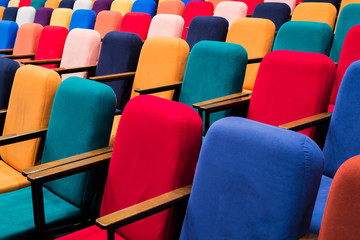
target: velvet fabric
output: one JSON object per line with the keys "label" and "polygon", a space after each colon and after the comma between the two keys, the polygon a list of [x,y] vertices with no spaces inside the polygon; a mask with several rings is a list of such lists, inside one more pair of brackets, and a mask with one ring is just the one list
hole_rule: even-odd
{"label": "velvet fabric", "polygon": [[8,3],[8,9],[10,7],[14,7],[18,8],[20,1],[21,0],[10,0]]}
{"label": "velvet fabric", "polygon": [[224,42],[226,38],[229,24],[225,18],[212,16],[197,16],[191,21],[186,39],[186,43],[187,42],[191,50],[195,44],[203,40],[210,40],[215,41]]}
{"label": "velvet fabric", "polygon": [[248,11],[247,14],[252,15],[255,8],[258,4],[264,2],[264,0],[244,0],[240,2],[244,2],[248,7]]}
{"label": "velvet fabric", "polygon": [[59,4],[60,4],[60,0],[47,0],[45,3],[44,7],[55,9],[58,8]]}
{"label": "velvet fabric", "polygon": [[0,40],[0,49],[9,49],[13,48],[17,34],[18,28],[18,26],[16,22],[6,20],[2,20],[1,22],[0,20],[0,33],[1,31]]}
{"label": "velvet fabric", "polygon": [[118,12],[114,11],[104,10],[97,14],[95,23],[94,30],[97,30],[100,34],[102,39],[103,37],[104,39],[105,34],[112,31],[118,31],[120,28],[121,23],[122,19],[122,15]]}
{"label": "velvet fabric", "polygon": [[185,9],[185,4],[181,1],[162,1],[159,5],[157,10],[157,14],[173,14],[181,16],[183,15],[184,7]]}
{"label": "velvet fabric", "polygon": [[0,6],[0,19],[2,19],[4,11],[5,11],[5,7]]}
{"label": "velvet fabric", "polygon": [[74,11],[74,13],[72,15],[69,27],[69,31],[76,28],[90,29],[94,29],[95,22],[96,16],[95,12],[93,10],[85,9],[81,9]]}
{"label": "velvet fabric", "polygon": [[[279,50],[270,53],[264,58],[261,64],[254,88],[250,103],[248,114],[248,118],[257,121],[276,126],[318,114],[326,111],[329,102],[336,71],[335,65],[327,56],[317,53],[311,53]],[[301,132],[311,137],[314,137],[314,129],[310,128]],[[280,92],[274,96],[274,92]]]}
{"label": "velvet fabric", "polygon": [[256,6],[252,15],[252,17],[257,18],[263,18],[271,20],[275,25],[276,29],[276,31],[278,31],[282,25],[290,19],[290,14],[291,10],[289,6],[288,5],[284,3],[272,2],[263,2],[265,3],[260,3]]}
{"label": "velvet fabric", "polygon": [[273,51],[278,50],[286,50],[308,52],[316,53],[320,53],[328,55],[331,47],[332,39],[333,35],[331,27],[325,23],[316,22],[294,21],[289,21],[291,22],[284,23],[279,30],[274,42]]}
{"label": "velvet fabric", "polygon": [[14,22],[16,21],[17,11],[18,13],[18,8],[16,7],[7,7],[4,11],[3,15],[2,20],[14,21]]}
{"label": "velvet fabric", "polygon": [[291,16],[293,14],[294,10],[296,7],[296,0],[264,0],[264,2],[274,2],[283,3],[287,4],[290,8],[291,12],[290,13]]}
{"label": "velvet fabric", "polygon": [[36,23],[40,24],[44,27],[48,25],[49,25],[51,17],[53,10],[54,9],[46,7],[42,7],[38,9],[35,14],[34,23]]}
{"label": "velvet fabric", "polygon": [[144,40],[145,40],[147,36],[151,21],[152,20],[150,15],[146,13],[141,13],[129,12],[123,17],[120,28],[120,31],[127,32],[135,33],[139,35],[143,41]]}
{"label": "velvet fabric", "polygon": [[205,137],[201,150],[180,238],[181,240],[190,239],[264,239],[265,235],[267,239],[297,239],[307,233],[313,207],[320,181],[324,160],[320,148],[309,138],[299,133],[290,131],[241,118],[229,117],[218,121],[212,125]]}
{"label": "velvet fabric", "polygon": [[34,8],[36,10],[42,7],[44,7],[45,1],[41,0],[32,0],[30,6]]}
{"label": "velvet fabric", "polygon": [[86,9],[91,10],[93,4],[91,0],[78,0],[76,1],[75,2],[73,8],[74,11],[81,9]]}
{"label": "velvet fabric", "polygon": [[154,17],[156,8],[156,4],[154,0],[136,0],[133,4],[131,10],[131,12],[140,12],[149,14],[152,17]]}
{"label": "velvet fabric", "polygon": [[[172,37],[181,38],[184,27],[184,20],[181,16],[172,14],[157,14],[152,20],[150,24],[148,33],[147,38],[149,38],[153,36],[167,36]],[[154,0],[149,0],[152,1]]]}
{"label": "velvet fabric", "polygon": [[1,0],[0,2],[0,6],[5,7],[6,9],[7,6],[9,1],[7,0]]}
{"label": "velvet fabric", "polygon": [[72,9],[74,4],[74,0],[61,0],[59,4],[58,8],[65,8]]}
{"label": "velvet fabric", "polygon": [[16,23],[17,23],[19,27],[24,24],[27,23],[33,23],[34,21],[34,19],[36,11],[33,7],[26,6],[28,7],[23,7],[19,8],[16,19]]}
{"label": "velvet fabric", "polygon": [[342,49],[343,43],[348,32],[353,26],[360,24],[360,4],[351,4],[344,7],[339,16],[338,19],[335,32],[333,41],[330,53],[330,57],[334,62],[338,62],[340,57],[340,54]]}
{"label": "velvet fabric", "polygon": [[56,8],[52,13],[52,14],[49,25],[54,26],[59,26],[64,27],[68,29],[70,24],[73,11],[72,9],[64,8]]}
{"label": "velvet fabric", "polygon": [[[98,63],[96,69],[95,76],[102,76],[104,75],[136,71],[137,64],[142,46],[142,41],[138,34],[114,31],[106,34],[103,40]],[[133,81],[129,80],[119,80],[121,81],[109,82],[104,83],[108,85],[114,90],[117,98],[117,109],[122,110],[129,99]]]}
{"label": "velvet fabric", "polygon": [[121,13],[122,15],[123,16],[128,13],[131,12],[132,4],[133,6],[133,1],[131,0],[118,0],[111,2],[110,0],[111,5],[110,10],[113,11],[117,11]]}
{"label": "velvet fabric", "polygon": [[38,44],[41,32],[43,28],[40,24],[28,23],[26,23],[21,26],[18,31],[13,50],[13,55],[26,54],[35,54],[37,49]]}
{"label": "velvet fabric", "polygon": [[20,2],[18,8],[25,7],[26,6],[30,6],[31,0],[20,0]]}
{"label": "velvet fabric", "polygon": [[[195,45],[190,54],[186,69],[180,94],[179,101],[188,105],[191,106],[196,103],[241,92],[247,63],[247,54],[245,49],[241,46],[236,44],[211,41],[201,41]],[[210,124],[219,119],[229,115],[230,111],[227,112],[223,111],[221,112],[210,114]]]}
{"label": "velvet fabric", "polygon": [[214,16],[224,17],[228,22],[230,26],[235,20],[239,18],[246,17],[247,15],[247,6],[246,4],[242,2],[232,1],[224,1],[219,3],[216,7],[214,11]]}
{"label": "velvet fabric", "polygon": [[340,14],[344,7],[350,4],[355,4],[360,3],[360,1],[358,0],[342,0],[339,8],[339,14]]}
{"label": "velvet fabric", "polygon": [[303,3],[310,2],[321,2],[330,3],[334,5],[334,7],[338,9],[339,5],[339,2],[341,1],[337,0],[303,0]]}
{"label": "velvet fabric", "polygon": [[184,10],[183,17],[185,22],[184,24],[184,28],[182,36],[182,40],[183,38],[185,40],[187,35],[188,29],[193,18],[197,16],[213,16],[214,9],[214,5],[210,2],[200,1],[190,1],[186,6]]}
{"label": "velvet fabric", "polygon": [[112,1],[104,1],[98,0],[93,3],[92,9],[95,13],[97,15],[102,11],[106,10],[110,10],[111,2]]}

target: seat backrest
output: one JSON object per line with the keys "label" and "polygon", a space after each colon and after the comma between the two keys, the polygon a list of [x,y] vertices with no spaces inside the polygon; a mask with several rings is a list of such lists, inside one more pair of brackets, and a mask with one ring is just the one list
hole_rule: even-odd
{"label": "seat backrest", "polygon": [[33,23],[34,21],[36,11],[33,7],[29,7],[23,7],[19,8],[16,19],[16,23],[17,23],[19,27],[23,24],[28,23]]}
{"label": "seat backrest", "polygon": [[330,177],[334,177],[335,173],[342,163],[348,159],[359,154],[360,144],[357,140],[360,133],[360,129],[356,123],[360,120],[360,116],[358,108],[356,107],[359,102],[359,86],[358,81],[360,74],[360,62],[356,61],[349,66],[341,82],[336,101],[333,114],[329,126],[323,150],[325,158],[325,163],[324,174]]}
{"label": "seat backrest", "polygon": [[137,13],[129,12],[123,17],[120,28],[120,31],[127,32],[135,33],[139,35],[142,39],[143,40],[145,40],[147,36],[151,21],[152,20],[150,15],[146,13]]}
{"label": "seat backrest", "polygon": [[271,2],[263,2],[265,3],[260,3],[256,6],[252,15],[252,17],[257,18],[263,18],[271,20],[275,25],[276,29],[276,31],[278,31],[282,25],[290,19],[290,15],[291,11],[290,7],[286,4],[285,3]]}
{"label": "seat backrest", "polygon": [[96,13],[97,16],[101,11],[110,10],[111,5],[111,1],[95,1],[93,4],[92,10]]}
{"label": "seat backrest", "polygon": [[[131,94],[131,98],[140,95],[133,90],[139,88],[143,89],[158,86],[166,85],[182,81],[189,53],[189,48],[187,44],[184,40],[176,38],[161,36],[155,36],[145,41],[141,51]],[[156,96],[168,99],[172,99],[173,95],[173,91],[167,91],[165,92],[157,93]]]}
{"label": "seat backrest", "polygon": [[44,7],[49,8],[55,9],[58,8],[59,4],[60,4],[60,0],[47,0],[45,3]]}
{"label": "seat backrest", "polygon": [[273,240],[284,239],[298,239],[307,233],[322,173],[324,159],[320,149],[312,140],[301,134],[241,118],[231,117],[220,120],[212,125],[205,137],[201,150],[183,225],[180,240],[193,239],[263,239],[265,235],[267,239]]}
{"label": "seat backrest", "polygon": [[19,28],[15,42],[13,50],[13,55],[37,53],[36,52],[39,41],[40,35],[43,28],[40,24],[32,23],[25,23]]}
{"label": "seat backrest", "polygon": [[334,36],[332,46],[330,52],[330,57],[334,62],[338,62],[339,60],[340,54],[342,49],[343,43],[348,32],[353,26],[360,24],[360,4],[351,4],[344,7],[339,16],[338,19]]}
{"label": "seat backrest", "polygon": [[79,0],[75,1],[73,8],[73,12],[74,11],[81,9],[89,9],[89,11],[92,7],[92,5],[93,5],[91,0]]}
{"label": "seat backrest", "polygon": [[72,9],[64,8],[56,8],[52,13],[52,14],[49,25],[54,26],[60,26],[69,29],[69,27],[73,11]]}
{"label": "seat backrest", "polygon": [[184,20],[181,16],[172,14],[157,14],[152,20],[150,24],[148,33],[147,38],[149,38],[153,36],[167,36],[172,37],[181,38],[182,33],[184,28]]}
{"label": "seat backrest", "polygon": [[[16,62],[16,61],[5,58],[0,58],[0,105],[0,109],[7,109],[11,90],[14,78],[16,72],[19,67],[19,63]],[[1,122],[1,127],[3,126],[4,122]]]}
{"label": "seat backrest", "polygon": [[305,3],[301,4],[296,7],[291,19],[291,21],[305,21],[320,22],[327,23],[333,30],[334,28],[335,22],[337,15],[337,10],[334,6],[333,4],[324,2],[320,3],[312,2],[308,2],[310,3]]}
{"label": "seat backrest", "polygon": [[[270,52],[263,60],[255,83],[249,107],[248,118],[257,121],[276,126],[321,113],[326,112],[329,102],[336,71],[334,63],[326,56],[322,54],[281,50]],[[311,137],[314,137],[314,129],[308,129],[301,132]],[[280,93],[274,95],[274,91]]]}
{"label": "seat backrest", "polygon": [[[235,21],[230,27],[227,35],[226,42],[234,43],[239,44],[245,48],[248,54],[249,59],[261,58],[271,51],[273,44],[275,32],[275,26],[273,22],[267,19],[253,18],[240,18]],[[252,90],[256,77],[258,69],[260,64],[249,64],[247,68],[243,88],[248,90]]]}
{"label": "seat backrest", "polygon": [[1,0],[0,2],[0,6],[2,7],[6,7],[5,8],[8,6],[9,1],[7,0]]}
{"label": "seat backrest", "polygon": [[221,1],[216,7],[214,11],[214,16],[224,17],[228,22],[230,26],[235,20],[239,18],[246,17],[247,15],[247,6],[246,4],[242,2],[232,1]]}
{"label": "seat backrest", "polygon": [[[37,50],[35,56],[34,60],[50,59],[54,59],[63,57],[62,56],[63,50],[67,35],[68,35],[68,31],[66,28],[57,26],[45,26],[41,32]],[[51,68],[53,68],[57,66],[56,64],[47,64],[49,65],[44,65],[44,67]]]}
{"label": "seat backrest", "polygon": [[[11,91],[7,113],[4,126],[3,135],[23,132],[47,127],[49,121],[53,100],[57,89],[61,81],[60,77],[56,72],[37,66],[30,65],[21,67],[16,73]],[[3,146],[0,149],[1,158],[8,164],[20,172],[24,169],[32,166],[36,163],[37,157],[37,149],[40,143],[40,139],[35,139],[14,144]]]}
{"label": "seat backrest", "polygon": [[2,20],[1,22],[0,20],[0,33],[1,31],[0,38],[0,49],[9,49],[13,48],[17,34],[18,28],[18,26],[16,22],[6,20]]}
{"label": "seat backrest", "polygon": [[2,20],[14,21],[14,22],[16,21],[17,11],[18,13],[18,8],[16,7],[7,7],[4,11],[3,15]]}
{"label": "seat backrest", "polygon": [[302,0],[303,3],[312,2],[322,2],[329,3],[333,4],[336,9],[338,9],[340,4],[340,0]]}
{"label": "seat backrest", "polygon": [[333,35],[331,27],[326,23],[316,22],[294,21],[289,21],[291,22],[284,23],[279,30],[274,42],[273,51],[278,50],[287,50],[309,52],[315,52],[324,54],[328,56],[330,51]]}
{"label": "seat backrest", "polygon": [[360,1],[358,0],[341,0],[341,3],[339,9],[339,16],[341,12],[345,6],[352,4],[356,4],[360,3]]}
{"label": "seat backrest", "polygon": [[[111,88],[104,84],[89,80],[76,77],[71,77],[61,83],[55,97],[48,128],[42,159],[41,163],[45,163],[79,154],[101,148],[106,147],[108,144],[115,108],[115,95]],[[49,189],[60,197],[85,211],[92,210],[92,204],[96,199],[95,194],[98,189],[99,180],[97,177],[98,171],[90,171],[79,174],[70,177],[46,183],[45,187]]]}
{"label": "seat backrest", "polygon": [[53,8],[45,7],[41,7],[36,11],[34,19],[34,23],[37,23],[43,26],[44,27],[48,25],[49,25],[51,17],[53,10]]}
{"label": "seat backrest", "polygon": [[32,0],[20,0],[19,7],[18,5],[19,8],[27,6],[30,6],[30,4]]}
{"label": "seat backrest", "polygon": [[[201,142],[202,124],[199,115],[190,107],[180,103],[157,98],[153,96],[139,96],[130,101],[126,106],[117,131],[114,148],[110,165],[101,208],[101,216],[159,195],[191,183],[193,176]],[[155,240],[166,239],[175,239],[173,227],[179,217],[178,212],[167,210],[138,222],[116,230],[118,234],[127,239],[151,239]]]}
{"label": "seat backrest", "polygon": [[30,6],[34,8],[36,10],[42,7],[44,7],[45,2],[42,0],[32,0]]}
{"label": "seat backrest", "polygon": [[252,15],[253,12],[257,4],[264,2],[264,0],[245,0],[241,1],[244,2],[248,7],[248,13],[246,14]]}
{"label": "seat backrest", "polygon": [[185,9],[185,4],[181,1],[166,0],[160,3],[159,4],[157,11],[157,14],[175,14],[181,16],[183,15],[184,7]]}
{"label": "seat backrest", "polygon": [[358,155],[353,157],[342,164],[336,173],[331,185],[325,208],[318,239],[321,240],[330,240],[343,239],[354,240],[359,239],[360,233],[356,223],[359,222],[360,210],[358,203],[360,200],[360,196],[357,190],[359,189],[360,185],[359,178],[360,172],[360,156]]}
{"label": "seat backrest", "polygon": [[133,4],[131,10],[131,12],[137,12],[148,13],[152,18],[155,14],[156,6],[156,2],[153,0],[136,0]]}
{"label": "seat backrest", "polygon": [[[87,29],[76,28],[69,32],[65,43],[61,61],[60,68],[80,67],[83,66],[96,65],[98,55],[101,41],[101,37],[99,33],[95,30]],[[71,76],[76,76],[86,78],[87,76],[87,72],[79,72],[81,73],[62,74],[62,81]]]}
{"label": "seat backrest", "polygon": [[112,31],[118,31],[120,28],[121,23],[122,19],[122,15],[118,12],[114,11],[104,10],[97,14],[96,21],[95,20],[94,30],[97,30],[100,34],[102,39],[103,37],[104,39],[105,34]]}
{"label": "seat backrest", "polygon": [[72,9],[74,4],[74,0],[61,0],[58,6],[58,8],[65,8]]}
{"label": "seat backrest", "polygon": [[[106,34],[103,40],[100,53],[99,59],[96,70],[95,76],[100,76],[112,74],[128,72],[132,72],[136,71],[138,61],[141,49],[143,44],[141,39],[137,34],[124,32],[113,31]],[[117,108],[122,110],[129,99],[133,81],[129,80],[121,80],[119,81],[104,83],[108,85],[114,90],[117,98]]]}
{"label": "seat backrest", "polygon": [[10,7],[14,7],[18,8],[20,1],[21,0],[10,0],[8,3],[8,9]]}
{"label": "seat backrest", "polygon": [[194,45],[200,41],[204,40],[208,40],[224,42],[226,38],[228,30],[228,22],[225,18],[221,17],[211,16],[198,16],[194,18],[191,23],[189,27],[187,36],[186,41],[189,45],[190,51]]}
{"label": "seat backrest", "polygon": [[124,15],[130,12],[131,12],[132,4],[133,6],[133,1],[129,0],[115,0],[117,1],[113,1],[111,4],[110,10],[113,11],[117,11],[121,13],[123,17]]}
{"label": "seat backrest", "polygon": [[214,9],[214,5],[210,2],[200,1],[190,1],[186,6],[184,10],[183,17],[185,22],[184,24],[184,28],[182,36],[182,39],[186,39],[188,28],[193,18],[197,16],[213,16]]}
{"label": "seat backrest", "polygon": [[[179,98],[179,102],[181,102],[191,106],[196,103],[241,92],[247,63],[247,54],[245,49],[241,46],[236,44],[212,41],[201,41],[195,45],[190,53]],[[226,116],[231,112],[222,112],[210,114],[210,124],[217,120]]]}
{"label": "seat backrest", "polygon": [[93,29],[94,29],[95,22],[96,16],[95,12],[93,10],[85,9],[81,9],[74,11],[74,13],[72,15],[69,27],[69,31],[76,28]]}
{"label": "seat backrest", "polygon": [[292,15],[294,11],[294,10],[296,7],[296,0],[264,0],[264,2],[274,2],[283,3],[287,4],[290,8],[291,12],[290,14]]}

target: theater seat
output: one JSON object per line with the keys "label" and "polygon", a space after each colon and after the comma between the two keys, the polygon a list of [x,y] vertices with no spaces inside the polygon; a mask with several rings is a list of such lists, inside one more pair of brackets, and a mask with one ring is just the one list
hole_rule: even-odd
{"label": "theater seat", "polygon": [[134,1],[132,6],[131,8],[131,12],[140,12],[149,14],[152,17],[154,17],[156,8],[156,2],[153,0],[138,0]]}
{"label": "theater seat", "polygon": [[95,12],[91,10],[87,9],[79,9],[75,11],[74,11],[72,15],[69,27],[69,31],[76,28],[90,29],[94,29],[95,22],[96,16]]}
{"label": "theater seat", "polygon": [[181,38],[184,26],[184,19],[180,16],[172,14],[157,14],[151,21],[148,33],[147,38],[149,38],[153,36],[167,36],[172,37]]}
{"label": "theater seat", "polygon": [[52,14],[49,25],[54,26],[60,26],[69,29],[69,27],[73,11],[72,9],[64,8],[56,8],[52,13]]}
{"label": "theater seat", "polygon": [[181,16],[183,15],[183,13],[185,6],[183,2],[181,1],[172,1],[166,0],[159,3],[157,11],[157,14],[175,14]]}
{"label": "theater seat", "polygon": [[142,40],[146,40],[151,21],[152,20],[150,15],[146,13],[142,13],[130,12],[126,14],[125,14],[121,22],[120,31],[127,32],[135,33],[139,35],[142,39]]}
{"label": "theater seat", "polygon": [[18,8],[16,7],[7,7],[4,11],[3,15],[2,20],[14,21],[14,22],[16,21],[17,11],[18,13]]}
{"label": "theater seat", "polygon": [[96,18],[94,29],[95,30],[97,30],[100,34],[102,39],[103,37],[104,39],[105,34],[112,31],[119,31],[122,19],[122,15],[118,12],[114,11],[105,10],[98,13],[98,14]]}
{"label": "theater seat", "polygon": [[246,4],[242,2],[232,1],[224,1],[219,3],[216,7],[214,11],[214,16],[224,17],[228,22],[230,27],[233,22],[239,18],[246,17],[247,15],[247,6]]}
{"label": "theater seat", "polygon": [[36,23],[40,24],[44,27],[48,25],[49,25],[51,17],[53,10],[52,8],[46,7],[42,7],[37,10],[35,14],[34,23]]}
{"label": "theater seat", "polygon": [[287,4],[283,3],[273,2],[263,2],[265,3],[260,3],[256,6],[252,15],[252,17],[257,18],[263,18],[271,20],[275,25],[276,29],[276,31],[278,31],[282,25],[290,19],[290,13],[291,9],[290,8]]}
{"label": "theater seat", "polygon": [[28,23],[33,23],[34,21],[36,10],[32,7],[23,7],[19,8],[16,19],[16,23],[17,23],[19,27],[23,24]]}
{"label": "theater seat", "polygon": [[1,20],[3,21],[0,21],[0,33],[1,31],[0,38],[0,49],[10,49],[14,47],[15,40],[17,35],[18,27],[17,23],[12,21],[5,20]]}

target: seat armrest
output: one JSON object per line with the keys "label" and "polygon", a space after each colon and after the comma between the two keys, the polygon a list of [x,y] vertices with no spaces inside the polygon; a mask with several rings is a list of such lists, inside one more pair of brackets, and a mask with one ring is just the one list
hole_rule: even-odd
{"label": "seat armrest", "polygon": [[253,59],[248,59],[248,64],[261,63],[261,60],[262,62],[263,58],[255,58]]}
{"label": "seat armrest", "polygon": [[18,55],[6,55],[1,57],[12,59],[18,59],[29,58],[33,59],[35,56],[35,54],[22,54]]}
{"label": "seat armrest", "polygon": [[22,64],[26,65],[28,64],[37,65],[54,64],[59,64],[61,62],[61,58],[57,59],[51,59],[35,60],[27,61],[23,61]]}
{"label": "seat armrest", "polygon": [[106,147],[104,148],[99,149],[92,151],[90,151],[85,153],[54,161],[39,165],[29,168],[25,169],[22,171],[22,175],[26,177],[27,175],[35,173],[41,171],[56,167],[74,162],[88,158],[96,156],[107,153],[111,153],[113,149],[112,147]]}
{"label": "seat armrest", "polygon": [[0,110],[0,116],[6,116],[7,112],[7,109],[4,109]]}
{"label": "seat armrest", "polygon": [[94,77],[91,77],[88,79],[100,82],[108,82],[122,80],[129,80],[134,78],[135,74],[135,72],[126,72],[128,73],[123,73],[107,75]]}
{"label": "seat armrest", "polygon": [[151,88],[145,89],[140,89],[138,88],[134,90],[136,92],[140,94],[141,95],[147,94],[151,94],[161,92],[172,90],[177,90],[181,88],[182,82],[178,82],[178,83],[171,84],[158,87]]}
{"label": "seat armrest", "polygon": [[9,134],[2,136],[0,136],[0,146],[11,144],[24,141],[46,136],[47,128],[42,128],[44,129],[41,129],[33,131],[26,131],[22,133],[16,134]]}
{"label": "seat armrest", "polygon": [[237,93],[226,96],[213,99],[197,103],[193,104],[193,107],[197,109],[199,109],[204,106],[211,104],[218,103],[216,102],[221,102],[234,99],[245,97],[250,95],[250,93],[242,92],[238,93]]}
{"label": "seat armrest", "polygon": [[12,54],[13,50],[14,49],[2,49],[1,51],[0,49],[0,54]]}
{"label": "seat armrest", "polygon": [[98,167],[105,164],[109,163],[112,153],[106,153],[92,157],[72,162],[73,163],[66,164],[36,172],[27,175],[27,179],[33,184],[40,184],[69,176],[82,172]]}
{"label": "seat armrest", "polygon": [[318,239],[318,235],[311,233],[308,234],[300,238],[299,240],[317,240]]}
{"label": "seat armrest", "polygon": [[96,221],[96,225],[102,229],[111,230],[115,230],[115,229],[126,225],[142,219],[155,214],[162,211],[174,206],[179,203],[188,199],[191,191],[192,185],[187,185],[187,186],[179,188],[170,192],[161,195],[137,204],[129,207],[107,215],[99,218]]}
{"label": "seat armrest", "polygon": [[280,125],[279,127],[290,130],[295,131],[300,131],[311,127],[318,126],[318,125],[327,121],[330,121],[332,114],[331,112],[325,112],[327,113],[322,113],[309,117],[298,120],[288,123]]}
{"label": "seat armrest", "polygon": [[95,72],[97,65],[90,65],[88,66],[79,67],[69,68],[62,68],[52,69],[55,71],[60,75],[69,73],[73,73],[86,71],[91,72]]}

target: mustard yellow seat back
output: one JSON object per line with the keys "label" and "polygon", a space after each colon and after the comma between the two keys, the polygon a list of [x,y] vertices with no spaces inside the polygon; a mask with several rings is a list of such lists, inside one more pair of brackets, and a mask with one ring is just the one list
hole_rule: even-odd
{"label": "mustard yellow seat back", "polygon": [[307,2],[305,3],[299,4],[295,9],[291,19],[291,21],[306,21],[319,22],[326,23],[333,29],[334,29],[335,21],[337,13],[337,9],[335,8],[333,4],[329,3],[321,2]]}
{"label": "mustard yellow seat back", "polygon": [[48,8],[52,8],[54,9],[58,8],[59,4],[60,4],[60,0],[47,0],[45,3],[44,7]]}
{"label": "mustard yellow seat back", "polygon": [[[15,75],[9,102],[3,133],[5,135],[44,128],[48,126],[52,105],[56,90],[61,81],[60,76],[54,71],[37,66],[28,65],[19,68]],[[37,150],[41,139],[35,139],[0,147],[0,153],[3,161],[0,165],[0,167],[6,167],[9,171],[9,175],[14,176],[14,181],[6,182],[0,179],[0,194],[3,190],[5,184],[8,192],[26,186],[27,182],[26,178],[21,176],[21,171],[34,165],[37,160]],[[15,171],[17,171],[18,176],[16,177]],[[0,168],[2,175],[4,173]]]}
{"label": "mustard yellow seat back", "polygon": [[110,10],[120,12],[123,17],[126,13],[131,12],[131,10],[133,3],[131,0],[116,0],[112,2]]}
{"label": "mustard yellow seat back", "polygon": [[3,14],[5,10],[5,7],[0,7],[0,19],[2,19]]}
{"label": "mustard yellow seat back", "polygon": [[64,8],[58,8],[53,11],[50,21],[50,24],[48,25],[55,26],[60,26],[69,29],[69,27],[73,11],[72,9]]}
{"label": "mustard yellow seat back", "polygon": [[[248,54],[249,59],[261,58],[271,51],[274,39],[275,30],[275,26],[273,22],[267,19],[253,18],[239,18],[231,24],[227,35],[226,42],[238,44],[244,47]],[[252,90],[253,88],[256,77],[260,63],[254,64],[248,64],[247,66],[243,88],[245,90]]]}

